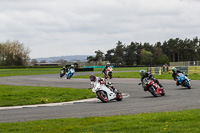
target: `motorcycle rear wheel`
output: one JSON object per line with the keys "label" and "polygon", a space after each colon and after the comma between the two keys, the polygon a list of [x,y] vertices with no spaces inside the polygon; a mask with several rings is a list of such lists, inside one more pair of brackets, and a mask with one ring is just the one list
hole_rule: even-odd
{"label": "motorcycle rear wheel", "polygon": [[98,100],[99,98],[102,102],[106,103],[104,102],[108,102],[108,97],[106,93],[107,92],[101,91],[100,91],[96,92],[96,93],[98,97]]}

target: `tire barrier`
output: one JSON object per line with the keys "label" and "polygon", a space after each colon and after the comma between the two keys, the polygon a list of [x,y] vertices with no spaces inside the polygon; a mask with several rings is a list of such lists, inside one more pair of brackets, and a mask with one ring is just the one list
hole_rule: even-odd
{"label": "tire barrier", "polygon": [[162,75],[163,71],[162,67],[148,67],[147,70],[147,72],[150,72],[154,75]]}

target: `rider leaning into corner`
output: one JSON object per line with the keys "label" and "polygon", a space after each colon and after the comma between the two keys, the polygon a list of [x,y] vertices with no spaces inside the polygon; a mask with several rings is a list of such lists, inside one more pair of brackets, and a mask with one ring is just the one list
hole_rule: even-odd
{"label": "rider leaning into corner", "polygon": [[69,72],[70,69],[74,69],[74,65],[71,65],[68,69]]}
{"label": "rider leaning into corner", "polygon": [[[154,75],[149,72],[147,72],[144,70],[140,70],[141,79],[141,83],[142,83],[144,78],[147,78],[152,80],[156,83],[162,88],[160,89],[164,89],[162,85],[160,84],[158,80],[154,78]],[[147,91],[145,88],[144,91]]]}
{"label": "rider leaning into corner", "polygon": [[114,92],[115,89],[112,84],[111,82],[106,83],[106,80],[104,78],[98,77],[97,77],[93,74],[91,74],[89,78],[90,78],[91,84],[93,81],[94,85],[93,87],[94,87],[98,84],[96,83],[104,84],[109,88],[111,88]]}
{"label": "rider leaning into corner", "polygon": [[184,74],[186,73],[179,70],[175,68],[177,67],[173,67],[172,70],[172,77],[173,77],[176,82],[177,80],[176,85],[179,86],[180,85],[179,80],[178,82],[177,77],[178,73],[181,73],[185,75],[186,77],[187,75],[188,74]]}
{"label": "rider leaning into corner", "polygon": [[102,72],[104,75],[105,75],[107,68],[110,67],[110,63],[107,63]]}

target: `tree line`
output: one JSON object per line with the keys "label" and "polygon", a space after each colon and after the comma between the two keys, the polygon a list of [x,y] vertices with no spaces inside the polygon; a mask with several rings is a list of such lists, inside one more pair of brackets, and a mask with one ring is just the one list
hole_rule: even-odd
{"label": "tree line", "polygon": [[23,66],[27,64],[30,59],[29,56],[30,51],[29,48],[25,48],[23,44],[18,41],[12,41],[14,42],[9,41],[5,41],[7,42],[0,43],[0,65],[3,66]]}
{"label": "tree line", "polygon": [[198,61],[200,58],[200,38],[199,40],[197,36],[192,39],[187,38],[183,40],[179,38],[172,38],[162,43],[158,42],[153,45],[154,44],[147,43],[131,42],[130,45],[126,45],[119,41],[116,43],[116,47],[107,51],[108,52],[104,54],[101,50],[95,51],[96,55],[97,56],[88,56],[87,58],[88,62],[95,62],[96,64],[100,64],[102,60],[103,61],[107,61],[115,65],[124,65],[131,66],[136,65],[134,66],[143,65],[158,65],[169,64],[169,62],[191,61]]}

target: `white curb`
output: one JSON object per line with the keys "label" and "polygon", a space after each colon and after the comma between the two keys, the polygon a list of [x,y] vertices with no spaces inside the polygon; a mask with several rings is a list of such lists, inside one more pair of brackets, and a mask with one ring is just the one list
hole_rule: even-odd
{"label": "white curb", "polygon": [[[30,105],[16,106],[4,107],[0,107],[0,110],[17,109],[24,108],[42,107],[46,107],[55,106],[70,105],[74,104],[75,103],[81,103],[86,102],[97,101],[100,99],[94,98],[89,98],[91,99],[86,99],[74,101],[67,102],[57,103],[52,103],[42,104]],[[125,93],[122,94],[124,99],[125,98],[126,98],[130,96],[129,94]]]}

